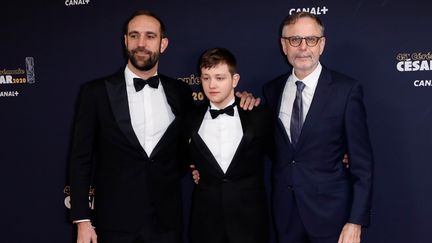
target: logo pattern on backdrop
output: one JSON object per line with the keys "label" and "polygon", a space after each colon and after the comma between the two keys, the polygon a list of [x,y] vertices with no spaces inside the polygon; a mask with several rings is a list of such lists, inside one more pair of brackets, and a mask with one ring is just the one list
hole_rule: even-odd
{"label": "logo pattern on backdrop", "polygon": [[24,65],[16,67],[9,69],[4,68],[0,68],[0,98],[7,97],[16,97],[21,93],[14,88],[18,87],[17,85],[33,84],[36,82],[35,75],[35,66],[33,57],[25,57]]}
{"label": "logo pattern on backdrop", "polygon": [[205,98],[204,99],[204,94],[201,87],[201,81],[199,76],[194,74],[192,74],[188,77],[183,77],[177,78],[180,80],[186,83],[191,86],[192,91],[192,96],[194,100],[194,101],[198,103],[203,101]]}
{"label": "logo pattern on backdrop", "polygon": [[86,5],[90,4],[90,0],[65,0],[65,6],[73,6]]}
{"label": "logo pattern on backdrop", "polygon": [[[64,204],[66,208],[71,209],[71,204],[70,202],[71,198],[70,186],[68,185],[64,187],[63,191],[65,195]],[[89,208],[93,210],[94,208],[94,200],[95,190],[92,186],[89,190]]]}
{"label": "logo pattern on backdrop", "polygon": [[[411,72],[418,73],[423,72],[432,71],[432,52],[430,51],[428,52],[417,52],[407,53],[409,52],[398,53],[396,56],[397,63],[396,64],[396,69],[400,72]],[[432,87],[432,79],[416,79],[412,82],[414,87]]]}
{"label": "logo pattern on backdrop", "polygon": [[289,11],[290,16],[296,12],[308,12],[315,15],[326,15],[329,10],[326,6],[319,6],[317,7],[305,7],[291,8]]}

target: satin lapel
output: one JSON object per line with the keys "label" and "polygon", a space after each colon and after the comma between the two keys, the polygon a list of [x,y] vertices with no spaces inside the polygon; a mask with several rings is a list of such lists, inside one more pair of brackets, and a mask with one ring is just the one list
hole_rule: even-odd
{"label": "satin lapel", "polygon": [[[252,139],[254,132],[254,127],[252,126],[252,122],[250,122],[250,115],[252,111],[246,111],[242,109],[239,105],[237,105],[237,109],[239,114],[243,132],[243,135],[238,147],[228,168],[226,172],[227,175],[236,165],[239,161],[240,154],[248,145]],[[237,99],[237,104],[239,104],[238,100]]]}
{"label": "satin lapel", "polygon": [[133,129],[131,124],[126,87],[126,83],[125,81],[123,72],[120,72],[115,75],[108,78],[105,82],[106,88],[113,113],[117,123],[122,131],[133,146],[147,156],[144,151],[144,150],[140,144],[138,139]]}
{"label": "satin lapel", "polygon": [[178,133],[177,128],[178,130],[178,117],[180,113],[179,102],[180,102],[179,93],[175,88],[172,82],[170,82],[170,79],[163,75],[159,75],[159,79],[162,84],[167,101],[175,117],[174,119],[168,127],[161,138],[158,142],[150,155],[150,158],[154,157],[157,153],[163,149],[165,145],[171,145],[171,141],[177,138],[176,133]]}
{"label": "satin lapel", "polygon": [[180,93],[175,88],[174,84],[166,77],[162,75],[159,75],[160,79],[160,81],[162,84],[167,100],[167,101],[170,106],[173,113],[176,117],[179,116],[180,112],[180,105],[181,97],[179,97]]}
{"label": "satin lapel", "polygon": [[332,80],[330,72],[325,68],[323,67],[321,74],[318,80],[318,83],[314,95],[312,102],[305,120],[299,139],[298,144],[298,148],[300,148],[306,139],[312,127],[318,125],[322,113],[326,110],[326,106],[330,96],[331,96],[331,86]]}
{"label": "satin lapel", "polygon": [[207,161],[213,166],[220,175],[224,175],[224,173],[220,166],[208,147],[207,146],[198,133],[208,106],[208,105],[203,104],[205,105],[200,106],[194,114],[193,121],[192,119],[191,139],[191,143],[193,143],[198,149],[198,150],[202,155],[205,159]]}
{"label": "satin lapel", "polygon": [[178,120],[179,119],[175,118],[168,127],[154,148],[150,155],[150,158],[152,158],[167,145],[171,146],[172,145],[171,141],[177,139],[177,135],[179,131],[180,128],[178,128]]}

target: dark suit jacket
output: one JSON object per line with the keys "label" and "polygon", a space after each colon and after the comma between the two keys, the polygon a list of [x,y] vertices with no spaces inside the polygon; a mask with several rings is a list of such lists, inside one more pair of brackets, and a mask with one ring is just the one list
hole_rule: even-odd
{"label": "dark suit jacket", "polygon": [[[169,104],[175,116],[175,120],[170,125],[150,156],[146,154],[132,128],[129,111],[124,72],[122,71],[112,76],[87,83],[82,87],[75,121],[70,161],[71,205],[71,216],[73,220],[91,218],[98,229],[131,232],[137,231],[143,224],[144,220],[150,221],[155,230],[178,236],[182,229],[181,204],[181,165],[178,154],[181,144],[187,145],[187,141],[179,141],[183,115],[194,106],[189,86],[178,80],[159,75]],[[93,218],[89,209],[88,194],[91,179],[92,169],[94,173],[95,201],[95,214]]]}
{"label": "dark suit jacket", "polygon": [[[264,85],[264,95],[268,105],[273,112],[273,117],[276,124],[275,130],[276,158],[273,167],[273,206],[276,231],[283,232],[290,227],[289,219],[294,200],[297,206],[302,220],[307,230],[317,236],[325,236],[338,234],[345,223],[349,222],[366,226],[369,222],[372,182],[372,170],[373,158],[368,133],[365,110],[362,99],[362,90],[358,82],[346,76],[323,67],[316,89],[311,106],[306,117],[296,149],[293,148],[283,124],[278,117],[283,90],[286,82],[291,72],[275,79]],[[350,166],[347,171],[341,161],[345,153],[349,154]]]}
{"label": "dark suit jacket", "polygon": [[198,132],[208,107],[207,103],[191,115],[191,131],[189,148],[191,155],[191,162],[195,164],[200,173],[200,181],[193,193],[190,229],[192,242],[197,243],[204,243],[221,242],[221,238],[228,237],[230,243],[268,243],[268,211],[264,187],[264,160],[271,141],[271,122],[268,111],[262,107],[258,107],[251,111],[245,111],[238,107],[243,132],[243,136],[229,167],[225,175]]}

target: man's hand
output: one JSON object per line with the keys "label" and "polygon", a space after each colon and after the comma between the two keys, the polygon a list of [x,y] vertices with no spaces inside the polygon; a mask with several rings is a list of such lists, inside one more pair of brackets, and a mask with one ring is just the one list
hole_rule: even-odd
{"label": "man's hand", "polygon": [[194,181],[195,184],[198,184],[200,179],[200,175],[198,170],[195,167],[195,165],[190,165],[192,177]]}
{"label": "man's hand", "polygon": [[93,227],[89,221],[84,221],[86,222],[81,222],[77,223],[77,243],[97,243],[97,236],[95,231]]}
{"label": "man's hand", "polygon": [[261,100],[260,98],[255,98],[252,93],[249,93],[245,91],[241,92],[237,91],[236,94],[236,96],[240,98],[240,107],[244,109],[245,110],[252,110],[253,108],[254,107],[259,105]]}
{"label": "man's hand", "polygon": [[339,238],[338,243],[360,243],[361,227],[361,225],[354,224],[350,223],[346,223],[343,228]]}

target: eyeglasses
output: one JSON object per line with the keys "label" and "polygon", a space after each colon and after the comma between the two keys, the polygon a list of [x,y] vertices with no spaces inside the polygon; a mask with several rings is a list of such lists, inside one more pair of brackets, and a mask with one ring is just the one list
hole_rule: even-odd
{"label": "eyeglasses", "polygon": [[317,45],[319,40],[325,36],[317,37],[319,36],[309,36],[305,37],[295,36],[291,36],[289,37],[280,37],[283,39],[288,40],[289,44],[294,47],[297,47],[301,45],[303,38],[306,42],[306,45],[310,47],[313,47]]}

